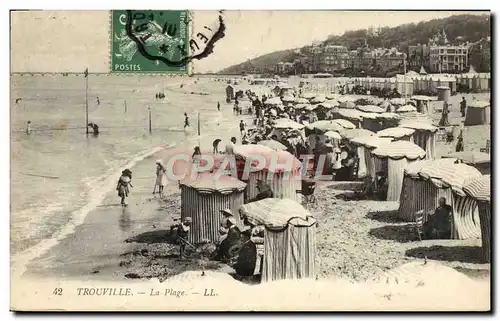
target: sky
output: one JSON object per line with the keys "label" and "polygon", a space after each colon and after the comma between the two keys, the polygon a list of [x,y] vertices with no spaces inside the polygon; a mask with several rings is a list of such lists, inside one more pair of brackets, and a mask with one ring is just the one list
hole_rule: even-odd
{"label": "sky", "polygon": [[[194,62],[194,72],[214,72],[273,51],[296,48],[311,44],[315,40],[324,40],[331,34],[339,35],[348,30],[363,29],[371,27],[391,27],[407,23],[415,23],[469,12],[437,11],[302,11],[224,11],[224,17],[226,26],[225,37],[216,43],[213,54],[199,61]],[[110,40],[110,19],[108,11],[31,11],[31,12],[11,12],[11,72],[80,72],[88,67],[90,72],[109,72]],[[217,17],[217,11],[194,11],[194,33],[205,25],[212,25]],[[468,13],[482,14],[477,11]]]}

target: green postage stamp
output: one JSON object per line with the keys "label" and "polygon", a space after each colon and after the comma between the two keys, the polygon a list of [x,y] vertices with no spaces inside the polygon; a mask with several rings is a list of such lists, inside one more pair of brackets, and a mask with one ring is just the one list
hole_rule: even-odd
{"label": "green postage stamp", "polygon": [[172,10],[112,10],[111,15],[111,45],[110,72],[115,73],[147,73],[170,74],[189,74],[189,49],[190,41],[189,37],[190,31],[189,25],[190,23],[189,12],[185,10],[176,11]]}

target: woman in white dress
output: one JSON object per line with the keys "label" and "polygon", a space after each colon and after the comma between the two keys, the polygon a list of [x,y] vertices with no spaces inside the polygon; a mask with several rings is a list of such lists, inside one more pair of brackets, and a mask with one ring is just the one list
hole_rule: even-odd
{"label": "woman in white dress", "polygon": [[162,160],[157,160],[156,165],[157,165],[156,170],[156,180],[153,192],[153,194],[155,194],[156,188],[157,185],[158,187],[158,193],[159,193],[161,197],[164,189],[164,187],[167,183],[166,169],[165,168],[162,163]]}

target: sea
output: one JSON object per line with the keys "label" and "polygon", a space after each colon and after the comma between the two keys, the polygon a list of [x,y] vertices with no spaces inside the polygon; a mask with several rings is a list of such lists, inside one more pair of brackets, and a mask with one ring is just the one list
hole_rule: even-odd
{"label": "sea", "polygon": [[[220,123],[233,121],[217,110],[217,101],[226,109],[233,109],[225,103],[225,82],[191,77],[177,77],[133,75],[92,75],[88,76],[88,97],[89,121],[98,124],[100,133],[97,137],[86,135],[85,123],[86,79],[81,75],[11,75],[11,148],[10,243],[12,256],[21,255],[43,241],[55,237],[70,226],[81,224],[88,213],[99,205],[114,185],[123,168],[130,168],[160,150],[186,144],[196,145],[199,117],[201,136],[216,130]],[[190,128],[184,129],[184,112],[190,117]],[[155,98],[157,92],[164,92],[166,97],[162,101]],[[26,122],[31,121],[31,135],[26,134]],[[149,113],[151,113],[151,134],[149,130]]]}

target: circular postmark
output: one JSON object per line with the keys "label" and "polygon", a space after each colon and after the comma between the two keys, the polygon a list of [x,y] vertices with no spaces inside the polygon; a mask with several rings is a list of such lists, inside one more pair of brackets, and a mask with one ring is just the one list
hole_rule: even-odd
{"label": "circular postmark", "polygon": [[215,26],[207,27],[206,25],[201,31],[195,31],[193,39],[189,39],[189,27],[190,21],[188,11],[131,10],[127,10],[125,28],[127,36],[136,43],[138,52],[145,58],[149,60],[154,61],[158,64],[162,63],[172,67],[178,67],[185,66],[194,59],[201,59],[212,53],[214,45],[218,40],[224,37],[225,26],[222,16],[222,11],[219,11],[218,19]]}

